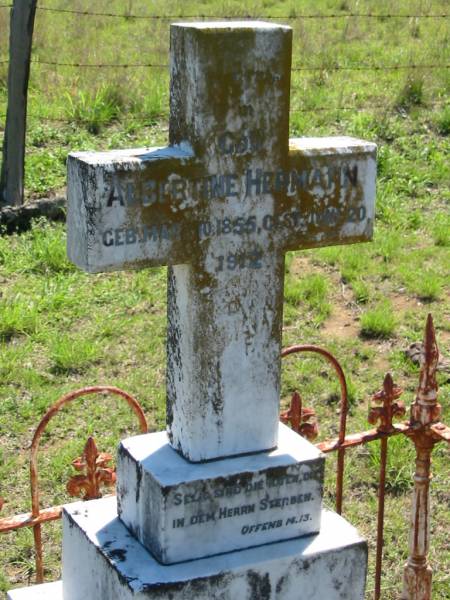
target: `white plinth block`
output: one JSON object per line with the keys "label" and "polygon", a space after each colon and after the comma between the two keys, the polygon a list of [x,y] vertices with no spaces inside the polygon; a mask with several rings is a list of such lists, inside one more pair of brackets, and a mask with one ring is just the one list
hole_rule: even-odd
{"label": "white plinth block", "polygon": [[[355,529],[334,513],[324,511],[322,518],[322,533],[315,535],[173,565],[161,565],[130,534],[116,514],[115,498],[109,498],[85,503],[81,502],[65,506],[63,518],[63,588],[64,600],[165,600],[245,600],[363,600],[366,572],[367,546]],[[194,536],[191,541],[194,547],[196,542]]]}
{"label": "white plinth block", "polygon": [[49,583],[11,590],[7,593],[7,600],[63,600],[63,594],[62,581],[58,581]]}
{"label": "white plinth block", "polygon": [[162,563],[169,564],[287,539],[318,532],[320,528],[324,463],[324,456],[314,446],[281,423],[278,431],[279,444],[276,450],[193,465],[172,449],[164,432],[138,436],[124,440],[119,447],[117,470],[118,484],[118,514],[133,535]]}

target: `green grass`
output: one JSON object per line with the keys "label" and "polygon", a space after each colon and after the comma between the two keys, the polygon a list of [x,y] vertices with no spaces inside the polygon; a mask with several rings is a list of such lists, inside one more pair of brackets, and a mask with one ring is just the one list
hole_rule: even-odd
{"label": "green grass", "polygon": [[[414,465],[415,455],[413,446],[405,436],[396,436],[391,439],[388,446],[387,462],[386,467],[386,489],[389,494],[393,496],[401,496],[409,492],[412,479],[414,475]],[[369,457],[371,465],[374,469],[379,470],[381,465],[380,456],[380,443],[378,442],[369,445]]]}
{"label": "green grass", "polygon": [[50,358],[53,363],[52,371],[57,373],[66,374],[80,373],[86,370],[99,359],[99,355],[98,342],[94,340],[86,340],[83,334],[76,335],[78,336],[68,335],[60,336],[53,340],[51,345],[49,354]]}
{"label": "green grass", "polygon": [[396,325],[396,319],[391,305],[389,302],[385,301],[370,309],[367,309],[361,316],[361,333],[364,337],[371,338],[388,338],[394,336]]}
{"label": "green grass", "polygon": [[440,113],[436,116],[435,121],[436,126],[439,133],[443,135],[450,135],[450,106],[445,106]]}
{"label": "green grass", "polygon": [[324,321],[331,311],[331,307],[328,301],[329,287],[326,278],[320,274],[299,275],[298,277],[292,277],[288,271],[285,287],[285,302],[289,305],[299,308],[304,307],[311,312],[314,321],[317,325]]}
{"label": "green grass", "polygon": [[89,133],[98,134],[103,127],[115,121],[118,117],[125,104],[123,96],[119,89],[111,86],[103,85],[93,93],[78,91],[75,97],[66,92],[66,97],[67,103],[66,112],[68,120],[74,122],[79,126],[85,127]]}
{"label": "green grass", "polygon": [[371,291],[370,287],[366,281],[362,278],[353,280],[351,285],[355,298],[356,302],[360,304],[366,304],[369,300],[371,296]]}
{"label": "green grass", "polygon": [[432,228],[432,233],[435,245],[442,246],[446,247],[450,246],[450,215],[443,213],[437,213],[434,219],[434,222]]}
{"label": "green grass", "polygon": [[[448,19],[345,19],[285,21],[294,27],[294,64],[320,67],[319,71],[294,71],[292,76],[291,135],[354,135],[377,142],[379,148],[375,235],[373,243],[289,253],[286,262],[283,344],[306,343],[326,347],[339,358],[348,377],[351,403],[348,432],[368,430],[367,411],[372,395],[381,388],[385,372],[392,371],[407,406],[413,401],[419,372],[404,352],[412,342],[421,340],[427,312],[434,315],[441,352],[447,360],[450,337],[449,279],[450,267],[450,160],[449,112],[450,74],[448,69],[381,71],[333,71],[333,66],[359,64],[449,64]],[[82,274],[66,260],[64,226],[37,222],[30,232],[0,238],[0,495],[7,499],[2,516],[29,510],[28,449],[33,430],[47,408],[63,394],[82,386],[105,382],[123,387],[141,401],[153,431],[165,427],[166,272],[164,268],[96,275]],[[167,144],[168,94],[167,68],[56,68],[34,62],[31,73],[26,165],[27,200],[63,190],[66,157],[69,152]],[[34,42],[35,60],[86,63],[168,63],[168,25],[165,21],[89,18],[38,11]],[[138,432],[137,423],[122,401],[100,396],[74,402],[52,421],[40,455],[43,506],[69,501],[65,491],[71,460],[81,453],[87,435],[95,435],[100,449],[113,452],[119,438]],[[294,15],[318,12],[446,12],[448,2],[393,1],[319,0],[265,2],[232,0],[203,2],[98,0],[95,11],[161,14]],[[390,441],[386,506],[385,559],[382,598],[392,600],[400,595],[402,566],[406,556],[413,457],[409,440],[397,438]],[[340,387],[329,364],[313,356],[303,355],[283,359],[282,397],[284,406],[294,388],[300,391],[306,405],[316,408],[323,438],[336,436]],[[345,515],[368,537],[370,549],[368,595],[373,587],[376,493],[379,462],[378,446],[348,451],[345,479]],[[431,559],[434,572],[433,599],[448,600],[449,557],[447,534],[450,519],[448,483],[448,449],[442,444],[434,450],[432,493],[433,501]],[[22,585],[33,579],[32,532],[25,529],[0,538],[0,591]],[[44,526],[46,576],[50,580],[60,576],[60,523]],[[448,367],[438,372],[443,419],[450,424]],[[325,502],[333,504],[335,456],[327,457]],[[0,115],[6,106],[6,68],[0,64]],[[55,0],[51,6],[92,9],[88,1]],[[8,32],[7,11],[0,9],[0,31]],[[0,36],[0,58],[6,55],[7,35]]]}
{"label": "green grass", "polygon": [[424,101],[424,92],[425,82],[423,76],[410,76],[404,86],[401,90],[397,98],[397,107],[405,109],[410,109],[414,106],[422,105]]}

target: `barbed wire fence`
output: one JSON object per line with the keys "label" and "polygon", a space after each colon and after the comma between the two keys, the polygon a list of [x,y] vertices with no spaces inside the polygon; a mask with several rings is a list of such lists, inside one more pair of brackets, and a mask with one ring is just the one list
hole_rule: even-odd
{"label": "barbed wire fence", "polygon": [[[296,13],[287,15],[279,14],[274,15],[262,13],[252,14],[241,13],[232,15],[202,14],[199,13],[191,15],[187,14],[157,15],[143,15],[127,13],[116,13],[75,9],[66,9],[54,7],[37,6],[37,11],[71,14],[85,16],[94,16],[118,18],[131,19],[151,19],[158,20],[188,18],[200,18],[233,19],[237,18],[252,19],[257,18],[280,19],[325,19],[348,18],[380,18],[384,19],[389,18],[446,18],[450,17],[450,13],[385,13],[369,12],[365,13],[355,12],[329,13],[314,13],[310,14],[304,13]],[[0,8],[12,8],[12,4],[1,4]]]}
{"label": "barbed wire fence", "polygon": [[[35,12],[60,14],[76,17],[93,17],[109,19],[134,20],[145,20],[159,22],[184,19],[219,19],[226,20],[237,19],[259,19],[296,21],[309,20],[376,19],[380,20],[393,19],[407,20],[424,19],[450,19],[450,12],[446,13],[354,12],[349,11],[338,13],[305,13],[293,11],[289,14],[268,14],[264,13],[252,14],[241,13],[233,15],[203,14],[142,14],[124,13],[43,6],[38,6],[36,0],[25,0],[24,5],[28,4]],[[450,69],[450,62],[424,64],[412,62],[401,64],[366,64],[362,63],[321,65],[293,65],[292,72],[318,73],[349,72],[408,72]],[[71,62],[37,59],[31,58],[31,52],[24,70],[29,70],[32,65],[59,68],[88,69],[121,69],[125,70],[142,68],[160,70],[168,69],[169,64],[148,62],[136,63],[121,63],[109,62],[105,63]],[[337,105],[317,106],[291,109],[291,114],[314,113],[375,110],[386,108],[386,103],[379,104],[371,102],[370,104],[358,106]],[[33,117],[47,122],[71,122],[69,116],[61,117],[34,114]],[[23,204],[23,184],[22,193],[11,202],[8,198],[6,204]],[[428,101],[427,106],[437,106],[447,103],[442,99]],[[5,203],[4,180],[0,188],[0,205]],[[7,134],[9,116],[9,111],[0,115],[0,119],[6,119],[5,138]],[[6,64],[10,67],[12,52],[10,47],[10,58],[0,58],[0,65]],[[0,4],[0,9],[11,9],[16,5],[10,4]],[[23,148],[22,157],[13,157],[13,161],[24,161],[25,148]],[[10,98],[7,106],[20,104],[20,98],[12,102]],[[2,171],[7,160],[4,149],[2,165]],[[24,115],[24,128],[26,119],[26,108],[22,111]],[[22,10],[16,0],[18,13]]]}

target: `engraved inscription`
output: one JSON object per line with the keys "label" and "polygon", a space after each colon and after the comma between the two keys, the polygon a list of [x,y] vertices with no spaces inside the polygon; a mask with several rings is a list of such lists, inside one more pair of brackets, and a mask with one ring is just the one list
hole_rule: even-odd
{"label": "engraved inscription", "polygon": [[292,230],[300,230],[310,225],[333,228],[344,216],[347,223],[358,223],[364,221],[366,217],[366,207],[362,205],[357,207],[351,207],[345,210],[334,207],[326,207],[321,211],[301,213],[297,210],[292,210],[279,215],[265,214],[259,222],[257,215],[252,215],[246,218],[239,217],[235,219],[226,218],[220,220],[201,222],[198,228],[200,239],[231,234],[236,235],[243,235],[253,233],[259,234],[285,228]]}
{"label": "engraved inscription", "polygon": [[267,171],[260,169],[246,169],[244,174],[236,173],[215,174],[204,177],[183,178],[173,173],[163,180],[147,179],[138,193],[132,182],[115,179],[113,188],[106,202],[106,207],[123,206],[134,206],[140,203],[145,207],[169,204],[175,210],[182,210],[187,201],[197,202],[219,199],[241,198],[281,193],[293,197],[305,192],[320,196],[334,193],[336,185],[343,189],[357,186],[359,180],[357,164],[346,163],[338,167],[328,166],[299,171],[295,169],[288,171],[281,170]]}
{"label": "engraved inscription", "polygon": [[144,243],[148,241],[154,241],[178,239],[180,235],[181,228],[179,223],[165,223],[148,226],[144,225],[139,228],[118,228],[105,230],[102,236],[103,245],[107,247],[116,246],[131,245],[139,243]]}
{"label": "engraved inscription", "polygon": [[227,155],[233,155],[237,156],[262,150],[263,145],[258,132],[253,132],[249,134],[237,134],[229,132],[225,132],[217,137],[217,145],[220,154]]}
{"label": "engraved inscription", "polygon": [[[193,526],[202,526],[224,520],[236,521],[237,530],[242,536],[280,527],[294,527],[312,520],[311,511],[308,506],[312,507],[317,495],[313,490],[319,491],[316,482],[320,480],[321,475],[317,468],[311,469],[299,469],[295,472],[271,474],[254,480],[221,484],[217,482],[210,487],[206,486],[185,493],[177,492],[173,495],[171,502],[173,506],[182,508],[185,514],[172,518],[172,530]],[[255,519],[248,521],[245,517],[250,515]]]}

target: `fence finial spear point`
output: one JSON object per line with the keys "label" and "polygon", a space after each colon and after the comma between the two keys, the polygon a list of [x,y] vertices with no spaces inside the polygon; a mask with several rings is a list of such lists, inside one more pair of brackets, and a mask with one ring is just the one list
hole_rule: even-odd
{"label": "fence finial spear point", "polygon": [[383,383],[383,389],[373,395],[374,402],[382,402],[382,406],[374,406],[370,409],[368,417],[368,422],[374,425],[380,420],[380,424],[377,429],[380,432],[389,432],[394,429],[393,422],[393,417],[399,417],[405,414],[405,408],[403,402],[394,402],[404,393],[402,389],[395,385],[391,373],[386,373]]}
{"label": "fence finial spear point", "polygon": [[439,358],[439,352],[437,344],[434,325],[433,320],[431,313],[429,313],[427,319],[424,342],[424,353],[425,363],[433,366],[435,371],[437,369]]}
{"label": "fence finial spear point", "polygon": [[91,436],[89,436],[87,441],[85,445],[84,451],[87,456],[95,456],[95,458],[98,454],[98,451],[94,438]]}
{"label": "fence finial spear point", "polygon": [[383,385],[384,391],[387,396],[391,397],[393,396],[394,386],[392,375],[391,375],[389,371],[385,376],[383,383]]}
{"label": "fence finial spear point", "polygon": [[411,407],[411,423],[424,426],[429,425],[438,421],[441,414],[441,408],[437,401],[438,389],[436,374],[439,358],[439,352],[436,340],[432,316],[428,314],[423,345],[420,360],[421,367],[418,386],[415,400]]}
{"label": "fence finial spear point", "polygon": [[425,331],[422,355],[421,356],[421,366],[419,384],[417,392],[418,398],[429,403],[435,403],[437,397],[438,385],[436,379],[436,374],[439,358],[439,352],[436,340],[435,332],[432,315],[428,314]]}

